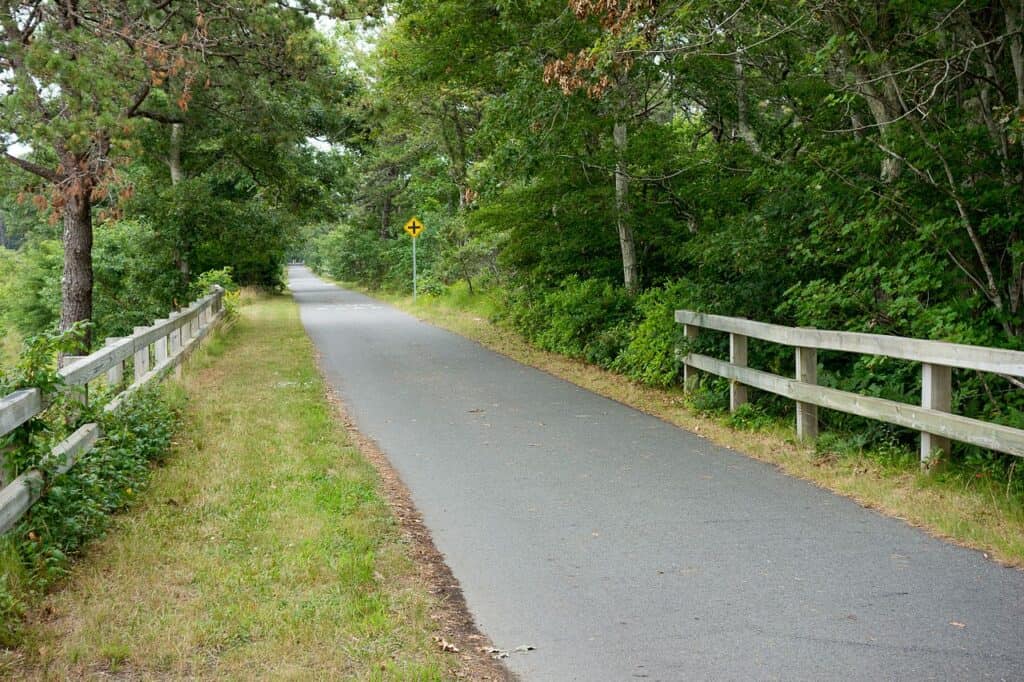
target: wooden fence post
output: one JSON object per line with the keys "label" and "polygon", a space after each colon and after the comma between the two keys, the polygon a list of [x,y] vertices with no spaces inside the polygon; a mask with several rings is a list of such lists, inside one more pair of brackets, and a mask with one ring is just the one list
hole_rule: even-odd
{"label": "wooden fence post", "polygon": [[[169,336],[169,355],[173,358],[177,356],[181,351],[183,345],[182,340],[182,325],[176,322]],[[182,374],[181,362],[175,360],[174,367],[174,376],[180,380]],[[170,314],[169,319],[175,320],[183,314],[179,311]]]}
{"label": "wooden fence post", "polygon": [[[814,440],[818,434],[818,407],[812,404],[796,401],[796,421],[797,435],[800,440]],[[810,384],[817,384],[817,353],[815,348],[796,347],[795,359],[796,363],[795,377],[797,381]]]}
{"label": "wooden fence post", "polygon": [[[135,351],[134,357],[134,377],[133,382],[137,382],[148,372],[150,364],[149,351],[148,345]],[[147,331],[149,327],[134,327],[134,333],[137,334]]]}
{"label": "wooden fence post", "polygon": [[[88,382],[77,386],[73,386],[69,388],[69,393],[72,399],[84,408],[88,408]],[[63,355],[64,366],[71,364],[89,356],[79,355]]]}
{"label": "wooden fence post", "polygon": [[[922,363],[922,392],[921,403],[922,407],[949,413],[951,411],[952,383],[952,375],[951,368],[947,366]],[[922,469],[928,469],[932,458],[937,451],[947,455],[950,451],[950,439],[926,432],[921,432],[920,453],[920,460]]]}
{"label": "wooden fence post", "polygon": [[[120,386],[123,380],[124,372],[124,360],[118,362],[108,370],[106,377],[108,386],[116,388]],[[105,346],[108,347],[122,340],[122,337],[113,337],[105,339]]]}
{"label": "wooden fence post", "polygon": [[[175,356],[179,350],[181,345],[180,329],[180,325],[174,325],[168,336],[168,349],[169,357]],[[173,321],[180,316],[180,312],[172,312],[169,316],[168,320]]]}
{"label": "wooden fence post", "polygon": [[[154,350],[154,362],[157,367],[168,359],[168,354],[169,336],[165,335],[157,339],[153,344]],[[167,322],[169,320],[163,319],[165,320],[158,320],[153,324],[162,324]]]}
{"label": "wooden fence post", "polygon": [[[748,362],[748,337],[734,333],[730,333],[730,363],[739,366],[746,367]],[[734,412],[743,404],[748,402],[748,387],[734,379],[730,381],[730,411]]]}
{"label": "wooden fence post", "polygon": [[[684,390],[688,391],[696,380],[697,374],[697,370],[684,362],[683,367]],[[699,333],[699,327],[694,325],[684,324],[684,336],[687,341],[691,341],[696,339]]]}

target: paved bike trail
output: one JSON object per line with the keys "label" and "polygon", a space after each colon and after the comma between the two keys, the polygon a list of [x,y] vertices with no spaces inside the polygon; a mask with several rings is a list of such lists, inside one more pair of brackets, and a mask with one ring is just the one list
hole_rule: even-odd
{"label": "paved bike trail", "polygon": [[367,297],[322,282],[303,267],[291,267],[289,283],[328,380],[342,396],[361,431],[376,441],[405,481],[437,545],[460,584],[476,623],[501,648],[534,645],[536,650],[511,655],[508,666],[524,680],[621,680],[1024,679],[1024,572],[997,566],[977,552],[953,546],[664,422],[499,355]]}

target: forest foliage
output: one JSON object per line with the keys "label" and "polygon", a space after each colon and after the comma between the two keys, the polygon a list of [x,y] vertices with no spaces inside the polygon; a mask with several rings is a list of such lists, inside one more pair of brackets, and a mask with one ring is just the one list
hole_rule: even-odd
{"label": "forest foliage", "polygon": [[[455,287],[491,293],[503,319],[542,347],[589,360],[657,385],[679,382],[675,309],[686,308],[785,324],[898,335],[1024,350],[1024,245],[1021,222],[1024,158],[1024,68],[1019,1],[802,2],[602,0],[532,0],[516,2],[429,0],[391,4],[396,16],[366,41],[352,41],[351,62],[358,65],[357,134],[347,141],[347,210],[341,220],[308,227],[297,256],[336,278],[400,291],[410,285],[410,241],[400,227],[414,213],[428,226],[419,243],[420,291],[440,293]],[[822,353],[821,381],[831,386],[911,402],[919,400],[920,370],[908,362]],[[1018,381],[958,371],[954,412],[1024,426],[1024,391]],[[827,412],[827,425],[868,433],[867,443],[911,437],[887,426]],[[757,343],[751,345],[751,365],[782,374],[794,371],[791,350]],[[760,395],[760,410],[786,410],[784,403]],[[710,334],[700,342],[724,351],[726,339]]]}
{"label": "forest foliage", "polygon": [[239,283],[279,287],[286,247],[304,221],[326,219],[340,168],[339,155],[325,150],[329,140],[342,140],[351,124],[344,105],[355,86],[333,42],[315,27],[318,19],[343,16],[350,8],[342,2],[279,3],[256,0],[180,2],[18,1],[0,4],[0,267],[0,286],[5,287],[0,323],[31,336],[58,322],[62,330],[87,319],[94,323],[93,346],[186,303],[190,284],[204,271],[229,267]]}
{"label": "forest foliage", "polygon": [[[123,3],[13,2],[5,7],[0,92],[0,215],[0,324],[29,336],[82,319],[81,295],[87,287],[94,346],[183,304],[201,273],[228,267],[238,283],[278,286],[286,257],[300,258],[336,278],[402,291],[411,281],[411,243],[400,227],[414,214],[428,225],[418,244],[420,292],[439,295],[461,288],[494,298],[497,316],[541,345],[664,387],[679,382],[677,307],[770,321],[1024,350],[1024,255],[1020,209],[1024,179],[1024,60],[1018,0],[909,2],[568,0],[265,3],[252,0],[151,4],[135,0]],[[921,376],[912,363],[822,353],[820,375],[827,385],[916,403]],[[956,376],[955,412],[1005,423],[1024,424],[1024,390],[1015,380],[963,371]],[[794,362],[787,348],[751,345],[751,365],[788,375]],[[828,425],[867,432],[877,440],[903,436],[888,427],[826,413]],[[84,283],[81,235],[88,234],[88,287]],[[700,342],[723,351],[725,339],[708,333]],[[758,410],[789,409],[761,395]]]}

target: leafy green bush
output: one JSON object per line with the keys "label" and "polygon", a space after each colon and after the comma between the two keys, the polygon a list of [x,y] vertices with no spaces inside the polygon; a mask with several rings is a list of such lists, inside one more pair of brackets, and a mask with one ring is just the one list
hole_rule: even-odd
{"label": "leafy green bush", "polygon": [[758,430],[770,427],[777,419],[767,412],[761,405],[749,402],[741,405],[733,412],[729,416],[728,423],[733,428],[745,430]]}
{"label": "leafy green bush", "polygon": [[189,300],[193,302],[209,294],[214,285],[222,287],[225,292],[222,300],[227,318],[232,319],[237,317],[240,300],[240,289],[233,279],[231,265],[219,269],[206,271],[198,276],[189,287]]}
{"label": "leafy green bush", "polygon": [[182,396],[161,385],[141,390],[129,398],[116,412],[99,416],[103,436],[92,451],[81,458],[74,468],[51,482],[41,498],[12,531],[0,540],[0,644],[9,645],[15,642],[20,618],[33,597],[66,572],[70,557],[89,540],[103,534],[109,524],[111,513],[125,507],[149,479],[151,463],[162,459],[169,450],[181,407]]}
{"label": "leafy green bush", "polygon": [[315,250],[319,256],[314,263],[318,270],[337,280],[358,282],[374,288],[381,287],[388,270],[385,254],[386,242],[373,233],[344,225],[340,225],[317,238]]}
{"label": "leafy green bush", "polygon": [[35,335],[56,326],[60,312],[63,253],[60,243],[52,240],[42,240],[19,250],[16,259],[10,259],[13,266],[5,278],[3,297],[0,301],[5,317],[25,335]]}
{"label": "leafy green bush", "polygon": [[720,414],[729,408],[729,384],[728,380],[716,376],[701,374],[693,386],[689,386],[686,395],[686,402],[694,410],[701,414],[708,415]]}
{"label": "leafy green bush", "polygon": [[[125,505],[149,477],[149,464],[160,459],[168,451],[181,407],[182,395],[162,386],[146,387],[126,399],[112,414],[102,411],[103,394],[91,394],[90,407],[84,408],[62,389],[56,365],[57,355],[77,345],[86,325],[77,325],[67,332],[40,334],[27,339],[18,361],[6,371],[0,370],[0,396],[25,387],[40,388],[49,404],[44,413],[0,439],[0,452],[4,453],[5,475],[9,478],[36,467],[48,475],[42,497],[10,532],[0,538],[0,645],[10,644],[15,637],[20,614],[32,597],[65,572],[69,557],[87,541],[102,534],[109,521],[109,514]],[[71,470],[57,477],[51,449],[74,429],[88,422],[98,421],[104,435],[93,450],[83,456]]]}
{"label": "leafy green bush", "polygon": [[629,331],[634,315],[634,299],[621,287],[604,280],[583,280],[571,275],[558,288],[544,293],[538,297],[527,297],[521,294],[512,301],[509,315],[515,327],[544,349],[583,359],[608,368],[628,342]]}
{"label": "leafy green bush", "polygon": [[24,388],[38,388],[47,399],[48,405],[42,414],[0,438],[0,453],[4,453],[2,460],[4,474],[9,480],[27,469],[41,464],[54,443],[69,434],[71,430],[84,416],[79,409],[75,415],[77,420],[72,420],[66,410],[69,397],[67,393],[59,390],[63,382],[57,371],[57,354],[77,349],[88,326],[84,322],[63,333],[46,333],[27,338],[16,362],[6,369],[0,367],[0,397]]}
{"label": "leafy green bush", "polygon": [[235,282],[232,275],[232,269],[229,265],[219,269],[211,270],[202,273],[194,279],[189,288],[189,297],[190,301],[194,301],[205,296],[210,293],[211,288],[215,285],[221,286],[227,292],[232,292],[237,291],[239,287]]}
{"label": "leafy green bush", "polygon": [[176,299],[181,302],[185,295],[181,274],[174,266],[172,247],[148,223],[132,220],[122,220],[107,223],[96,231],[93,259],[95,281],[94,302],[95,341],[99,346],[105,336],[123,336],[131,333],[134,327],[149,325],[156,319],[163,317],[171,310]]}
{"label": "leafy green bush", "polygon": [[612,364],[612,369],[647,384],[658,386],[667,386],[681,381],[681,365],[679,350],[683,337],[682,326],[675,321],[675,310],[690,307],[693,293],[693,285],[687,280],[680,281],[647,290],[636,301],[639,321],[630,331],[628,343]]}

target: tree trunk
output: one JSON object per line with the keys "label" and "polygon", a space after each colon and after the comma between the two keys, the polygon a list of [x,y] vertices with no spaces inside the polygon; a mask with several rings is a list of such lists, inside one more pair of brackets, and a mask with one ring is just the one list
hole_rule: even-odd
{"label": "tree trunk", "polygon": [[627,128],[625,122],[616,120],[613,130],[613,137],[616,154],[615,181],[615,198],[617,225],[623,266],[624,286],[628,292],[635,294],[638,290],[637,264],[633,232],[629,215],[629,179],[626,169]]}
{"label": "tree trunk", "polygon": [[[184,174],[181,162],[181,155],[183,124],[179,123],[172,123],[171,127],[169,149],[167,161],[170,173],[172,187],[179,185],[184,178]],[[190,265],[184,248],[180,245],[173,249],[173,256],[175,267],[179,272],[182,285],[187,287],[190,277]],[[179,238],[179,242],[185,241]]]}
{"label": "tree trunk", "polygon": [[[1010,39],[1010,51],[1014,74],[1017,107],[1019,116],[1024,108],[1024,45],[1022,45],[1021,28],[1021,16],[1023,3],[1019,0],[1008,0],[1004,5],[1006,26]],[[1024,151],[1024,139],[1020,139],[1020,144]]]}
{"label": "tree trunk", "polygon": [[389,230],[392,208],[392,198],[390,193],[386,193],[383,200],[381,209],[379,235],[382,240],[389,238]]}
{"label": "tree trunk", "polygon": [[[888,63],[883,62],[874,70],[870,70],[861,63],[856,61],[854,51],[848,43],[842,41],[841,48],[845,63],[840,70],[852,81],[851,85],[863,99],[874,119],[883,146],[891,149],[892,133],[891,127],[902,115],[902,107],[898,92],[891,74],[893,70]],[[889,153],[882,159],[880,173],[881,180],[888,184],[897,181],[903,172],[903,160]],[[842,36],[850,34],[849,21],[838,12],[830,11],[828,14],[832,28],[836,35]],[[889,77],[882,77],[882,73],[889,73]]]}
{"label": "tree trunk", "polygon": [[183,124],[179,123],[172,123],[171,127],[169,151],[167,161],[170,172],[172,187],[177,185],[184,179],[183,170],[181,164],[181,140]]}
{"label": "tree trunk", "polygon": [[[62,300],[60,329],[65,332],[78,322],[91,320],[93,311],[93,274],[91,253],[93,241],[93,230],[91,210],[91,186],[84,178],[76,178],[69,181],[63,191],[64,204],[62,210],[63,228],[64,264],[62,283]],[[79,351],[87,353],[91,337],[87,334]]]}
{"label": "tree trunk", "polygon": [[737,113],[737,121],[738,135],[749,147],[756,154],[760,154],[761,149],[754,131],[750,126],[747,102],[747,84],[743,61],[745,51],[741,47],[736,49],[734,57],[734,72],[736,79]]}
{"label": "tree trunk", "polygon": [[1022,3],[1018,0],[1008,0],[1004,5],[1007,34],[1010,36],[1010,52],[1015,78],[1017,107],[1024,107],[1024,47],[1022,47],[1022,39],[1020,34],[1021,8]]}
{"label": "tree trunk", "polygon": [[[891,127],[900,116],[897,99],[886,81],[880,91],[870,83],[874,78],[864,69],[856,68],[854,72],[859,82],[858,89],[875,121],[883,144],[888,148],[891,146],[893,136]],[[892,183],[899,179],[903,169],[903,160],[895,156],[889,155],[882,159],[880,176],[882,181],[887,184]]]}

